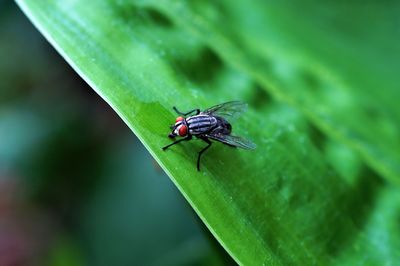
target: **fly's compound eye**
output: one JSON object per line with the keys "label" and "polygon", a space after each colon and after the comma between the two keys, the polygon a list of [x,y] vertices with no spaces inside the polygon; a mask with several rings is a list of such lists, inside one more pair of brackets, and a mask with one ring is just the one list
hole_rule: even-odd
{"label": "fly's compound eye", "polygon": [[184,118],[180,116],[181,117],[177,117],[176,119],[176,123],[179,122],[183,121],[184,119]]}
{"label": "fly's compound eye", "polygon": [[179,129],[178,131],[179,135],[179,136],[183,137],[187,135],[187,127],[186,125],[182,125]]}

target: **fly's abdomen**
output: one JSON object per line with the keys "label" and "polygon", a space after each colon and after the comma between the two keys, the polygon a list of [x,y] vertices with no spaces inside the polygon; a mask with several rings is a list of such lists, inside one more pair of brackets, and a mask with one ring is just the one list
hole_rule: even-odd
{"label": "fly's abdomen", "polygon": [[196,135],[203,134],[210,131],[212,129],[217,125],[217,119],[214,117],[207,115],[195,115],[197,116],[192,116],[186,119],[187,124],[189,129],[189,133],[193,135]]}

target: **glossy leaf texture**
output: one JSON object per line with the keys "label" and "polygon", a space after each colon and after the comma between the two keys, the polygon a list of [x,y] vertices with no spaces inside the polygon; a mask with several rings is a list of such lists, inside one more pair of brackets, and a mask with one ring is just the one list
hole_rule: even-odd
{"label": "glossy leaf texture", "polygon": [[398,72],[400,57],[400,34],[398,30],[400,4],[394,2],[388,3],[345,3],[313,1],[291,1],[287,3],[252,1],[241,4],[233,4],[229,1],[219,1],[218,5],[211,2],[201,4],[176,2],[172,4],[167,1],[145,1],[147,6],[151,6],[173,18],[176,23],[197,35],[209,44],[230,64],[245,72],[262,85],[269,92],[278,98],[298,108],[321,130],[328,136],[348,145],[359,153],[368,164],[386,178],[400,185],[400,109],[398,105],[399,91]]}
{"label": "glossy leaf texture", "polygon": [[[113,108],[139,138],[170,177],[213,234],[238,263],[245,265],[354,265],[393,263],[400,260],[399,195],[399,110],[396,105],[399,94],[395,75],[399,60],[397,31],[390,19],[396,19],[394,7],[377,4],[371,7],[378,11],[372,18],[368,16],[372,10],[354,4],[309,2],[300,4],[266,4],[262,1],[193,1],[93,1],[17,0],[18,4],[36,26],[68,62]],[[249,103],[250,109],[232,125],[234,133],[254,141],[258,147],[253,151],[236,149],[216,143],[203,156],[201,173],[196,171],[197,152],[205,145],[199,140],[175,146],[164,152],[160,148],[168,143],[169,125],[175,121],[174,105],[182,110],[201,109],[229,100],[241,100]]]}

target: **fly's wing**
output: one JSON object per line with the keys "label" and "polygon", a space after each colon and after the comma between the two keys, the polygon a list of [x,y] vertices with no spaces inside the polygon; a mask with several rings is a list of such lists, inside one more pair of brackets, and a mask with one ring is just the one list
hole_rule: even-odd
{"label": "fly's wing", "polygon": [[235,118],[236,118],[247,109],[247,104],[243,102],[239,101],[232,101],[224,103],[208,108],[200,113],[211,115],[222,117],[231,120]]}
{"label": "fly's wing", "polygon": [[207,134],[206,136],[210,138],[221,142],[229,145],[245,149],[255,149],[257,145],[250,141],[240,137],[239,136],[227,135],[222,134],[218,133],[219,134]]}

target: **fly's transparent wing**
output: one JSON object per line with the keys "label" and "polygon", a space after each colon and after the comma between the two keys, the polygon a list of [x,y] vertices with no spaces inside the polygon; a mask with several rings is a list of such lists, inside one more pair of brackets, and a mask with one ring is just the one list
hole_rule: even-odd
{"label": "fly's transparent wing", "polygon": [[207,134],[206,136],[210,138],[221,142],[229,145],[245,149],[255,149],[257,145],[250,141],[245,139],[238,136],[229,135],[219,134],[221,133],[217,134]]}
{"label": "fly's transparent wing", "polygon": [[232,101],[224,103],[208,108],[200,113],[217,116],[225,118],[232,120],[232,119],[236,118],[247,109],[247,104],[243,102],[239,101]]}

